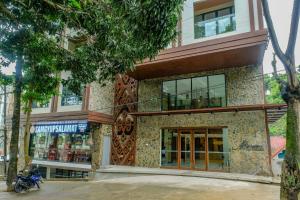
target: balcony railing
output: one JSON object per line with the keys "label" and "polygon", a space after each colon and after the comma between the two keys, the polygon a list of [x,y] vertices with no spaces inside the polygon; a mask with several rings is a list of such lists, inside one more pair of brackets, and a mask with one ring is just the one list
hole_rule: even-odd
{"label": "balcony railing", "polygon": [[228,15],[204,21],[196,22],[194,27],[195,39],[213,36],[216,35],[233,31],[237,30],[236,29],[236,23],[235,14],[231,14],[229,15]]}

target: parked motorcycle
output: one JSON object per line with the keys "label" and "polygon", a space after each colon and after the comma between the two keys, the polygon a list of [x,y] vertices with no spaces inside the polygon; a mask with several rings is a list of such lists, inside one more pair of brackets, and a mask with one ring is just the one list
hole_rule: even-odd
{"label": "parked motorcycle", "polygon": [[27,191],[30,189],[35,187],[36,186],[39,190],[40,188],[40,183],[42,183],[43,182],[42,177],[40,173],[37,168],[29,171],[28,175],[24,176],[23,173],[23,171],[20,171],[16,178],[14,187],[14,191],[17,193],[21,193],[23,191]]}

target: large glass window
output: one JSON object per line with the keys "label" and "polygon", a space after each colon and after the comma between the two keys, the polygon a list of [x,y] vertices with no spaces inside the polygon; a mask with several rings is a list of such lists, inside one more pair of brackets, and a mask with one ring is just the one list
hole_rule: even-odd
{"label": "large glass window", "polygon": [[162,95],[162,110],[188,109],[192,109],[212,107],[222,107],[226,106],[226,91],[225,78],[224,73],[220,75],[207,76],[201,77],[197,77],[186,79],[176,80],[163,82],[162,87],[163,94]]}
{"label": "large glass window", "polygon": [[226,101],[225,84],[225,79],[224,75],[217,75],[213,76],[209,76],[208,78],[209,86],[209,106],[212,107],[222,107],[226,105]]}
{"label": "large glass window", "polygon": [[195,39],[212,36],[236,30],[235,11],[234,6],[202,14],[195,16],[194,20],[195,26],[194,24]]}
{"label": "large glass window", "polygon": [[172,110],[176,108],[175,106],[176,104],[176,81],[165,81],[167,82],[163,82],[163,86],[162,103],[164,108],[166,108],[166,110]]}
{"label": "large glass window", "polygon": [[191,107],[194,108],[203,108],[208,107],[208,90],[207,85],[208,87],[207,77],[195,77],[197,78],[192,78],[192,100]]}
{"label": "large glass window", "polygon": [[69,90],[67,86],[63,86],[61,100],[61,104],[62,106],[77,105],[81,105],[82,103],[82,98],[83,90],[83,86],[80,93],[82,95],[78,95],[73,92],[70,89]]}
{"label": "large glass window", "polygon": [[191,100],[191,79],[183,79],[181,80],[177,80],[177,103],[176,105],[177,109],[186,109],[190,108]]}
{"label": "large glass window", "polygon": [[91,160],[91,150],[90,148],[92,144],[92,139],[89,133],[32,133],[30,141],[30,154],[34,159],[39,160],[44,160],[66,162],[85,163],[89,163]]}

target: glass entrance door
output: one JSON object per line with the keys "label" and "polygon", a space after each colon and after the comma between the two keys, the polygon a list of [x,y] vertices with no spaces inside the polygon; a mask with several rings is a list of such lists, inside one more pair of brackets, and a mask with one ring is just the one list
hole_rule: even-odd
{"label": "glass entrance door", "polygon": [[220,128],[201,128],[181,129],[177,129],[163,129],[161,136],[161,167],[167,167],[183,169],[190,169],[210,171],[228,171],[230,163],[230,156],[228,148],[227,139],[227,131],[224,132],[224,129]]}
{"label": "glass entrance door", "polygon": [[193,133],[193,143],[194,149],[193,147],[194,163],[194,168],[200,170],[206,170],[207,168],[207,161],[206,148],[206,137],[207,129],[200,129],[198,130],[194,130]]}
{"label": "glass entrance door", "polygon": [[191,131],[189,130],[183,130],[181,131],[180,132],[180,167],[183,168],[191,168],[192,161],[191,156]]}

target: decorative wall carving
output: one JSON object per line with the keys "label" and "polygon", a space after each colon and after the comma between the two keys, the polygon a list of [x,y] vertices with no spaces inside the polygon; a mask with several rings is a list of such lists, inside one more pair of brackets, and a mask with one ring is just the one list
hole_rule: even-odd
{"label": "decorative wall carving", "polygon": [[137,81],[134,79],[126,75],[117,75],[115,85],[114,108],[114,122],[112,140],[111,163],[115,165],[135,165],[136,141],[136,126],[137,122],[136,117],[128,114],[129,113],[137,111]]}

